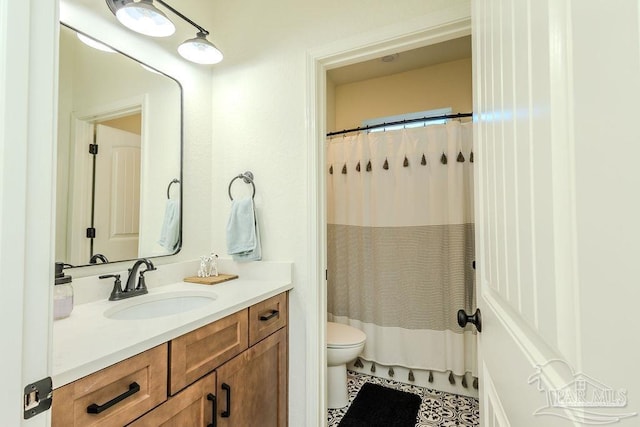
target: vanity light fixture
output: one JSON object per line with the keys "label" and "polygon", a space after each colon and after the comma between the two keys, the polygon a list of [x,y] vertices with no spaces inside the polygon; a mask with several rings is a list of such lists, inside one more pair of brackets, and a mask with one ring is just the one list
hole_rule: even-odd
{"label": "vanity light fixture", "polygon": [[[105,0],[107,5],[120,22],[128,28],[139,33],[155,37],[163,37],[172,35],[175,31],[175,27],[167,15],[154,6],[154,0]],[[155,0],[155,2],[161,5],[186,22],[195,27],[198,31],[195,38],[186,40],[178,48],[179,55],[188,60],[200,64],[215,64],[223,60],[223,53],[207,39],[209,32],[162,0]]]}

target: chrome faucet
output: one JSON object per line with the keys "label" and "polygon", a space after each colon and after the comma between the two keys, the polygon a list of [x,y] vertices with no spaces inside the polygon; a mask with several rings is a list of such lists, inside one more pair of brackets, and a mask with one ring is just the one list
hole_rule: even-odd
{"label": "chrome faucet", "polygon": [[[136,261],[132,267],[128,270],[129,274],[127,280],[125,288],[122,290],[120,276],[119,274],[111,274],[99,276],[100,279],[115,278],[113,289],[109,298],[110,302],[148,293],[146,286],[144,272],[156,270],[152,262],[143,258]],[[136,285],[136,275],[139,269],[142,264],[145,264],[146,269],[139,272],[139,277]]]}

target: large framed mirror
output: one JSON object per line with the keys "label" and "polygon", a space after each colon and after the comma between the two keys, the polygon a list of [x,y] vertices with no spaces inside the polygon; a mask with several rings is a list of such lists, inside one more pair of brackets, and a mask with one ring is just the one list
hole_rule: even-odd
{"label": "large framed mirror", "polygon": [[180,250],[182,229],[182,88],[177,81],[138,61],[103,44],[89,46],[93,39],[61,23],[60,32],[57,189],[56,210],[56,260],[74,267],[139,258],[172,255]]}

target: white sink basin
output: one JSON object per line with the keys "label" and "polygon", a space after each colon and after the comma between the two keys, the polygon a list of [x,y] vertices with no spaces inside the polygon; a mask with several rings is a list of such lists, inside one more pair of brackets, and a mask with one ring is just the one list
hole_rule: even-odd
{"label": "white sink basin", "polygon": [[157,318],[180,314],[205,307],[214,303],[218,296],[210,292],[184,291],[170,292],[131,297],[132,298],[121,302],[115,302],[116,305],[104,311],[104,316],[110,319],[119,320],[136,320]]}

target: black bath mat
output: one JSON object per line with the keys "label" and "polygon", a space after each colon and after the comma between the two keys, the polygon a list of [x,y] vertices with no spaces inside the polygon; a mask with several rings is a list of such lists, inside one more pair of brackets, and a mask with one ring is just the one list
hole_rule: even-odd
{"label": "black bath mat", "polygon": [[370,383],[364,383],[354,400],[339,424],[339,427],[415,427],[417,414],[422,400],[418,395],[393,389]]}

